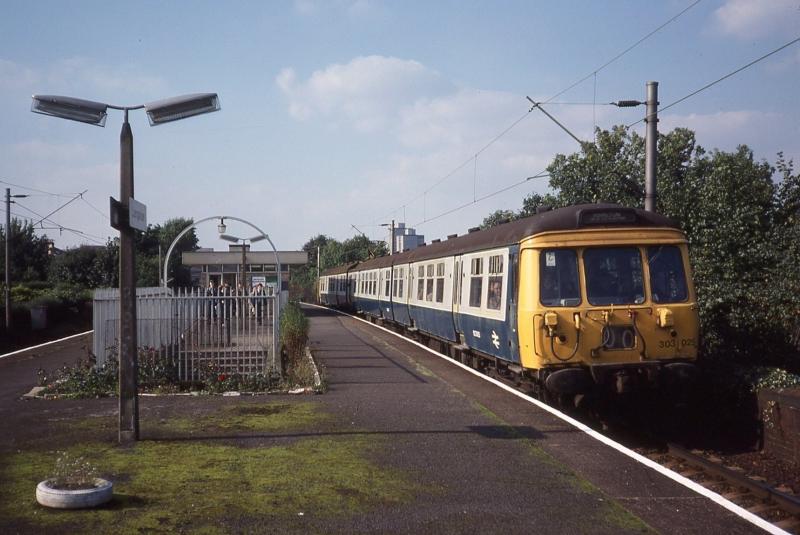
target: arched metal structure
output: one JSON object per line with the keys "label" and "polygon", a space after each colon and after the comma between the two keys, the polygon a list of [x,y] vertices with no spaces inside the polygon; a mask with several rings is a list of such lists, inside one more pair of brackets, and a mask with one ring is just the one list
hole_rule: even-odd
{"label": "arched metal structure", "polygon": [[277,277],[277,290],[278,300],[280,298],[282,287],[282,271],[277,250],[270,238],[266,233],[254,224],[246,220],[232,216],[221,216],[212,216],[198,220],[189,225],[180,232],[171,243],[167,251],[164,263],[163,276],[162,284],[166,289],[168,286],[167,282],[168,278],[168,263],[172,252],[177,243],[186,233],[195,228],[200,224],[208,221],[229,219],[243,223],[249,226],[258,232],[268,241],[274,253]]}

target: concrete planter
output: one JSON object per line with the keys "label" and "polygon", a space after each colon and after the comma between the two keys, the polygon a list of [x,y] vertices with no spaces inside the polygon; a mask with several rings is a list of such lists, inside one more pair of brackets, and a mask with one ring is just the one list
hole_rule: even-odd
{"label": "concrete planter", "polygon": [[53,480],[46,480],[39,483],[36,489],[36,498],[38,503],[47,507],[63,509],[76,509],[96,507],[107,502],[112,498],[113,492],[113,483],[107,480],[100,478],[95,478],[93,488],[87,489],[66,490],[56,489],[51,486]]}

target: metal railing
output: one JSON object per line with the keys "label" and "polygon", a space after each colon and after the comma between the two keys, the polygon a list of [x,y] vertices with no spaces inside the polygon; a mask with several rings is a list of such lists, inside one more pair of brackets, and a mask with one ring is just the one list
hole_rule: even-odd
{"label": "metal railing", "polygon": [[[175,369],[179,380],[192,381],[200,379],[204,373],[212,372],[247,375],[280,373],[280,363],[278,359],[279,321],[279,301],[276,295],[220,290],[185,289],[169,290],[161,288],[141,289],[137,289],[137,319],[139,352],[155,352]],[[112,290],[99,290],[95,292],[94,321],[95,332],[94,351],[99,365],[116,355],[118,339],[118,294]]]}

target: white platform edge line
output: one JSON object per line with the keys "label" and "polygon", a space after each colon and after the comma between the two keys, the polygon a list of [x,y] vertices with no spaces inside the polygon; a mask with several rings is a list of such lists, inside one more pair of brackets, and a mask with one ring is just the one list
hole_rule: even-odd
{"label": "white platform edge line", "polygon": [[59,339],[43,343],[38,345],[25,348],[12,352],[1,355],[0,354],[0,358],[10,357],[11,356],[29,351],[44,347],[49,345],[68,340],[74,338],[82,336],[93,332],[93,329],[88,331],[72,335]]}
{"label": "white platform edge line", "polygon": [[540,401],[514,389],[497,380],[487,376],[428,347],[388,329],[347,313],[337,310],[309,303],[303,304],[336,312],[354,319],[398,337],[443,359],[449,363],[457,366],[537,406],[585,433],[596,440],[604,444],[709,499],[747,521],[769,533],[780,535],[790,535],[789,533],[759,517],[710,490],[687,478],[647,458],[601,434],[569,416]]}

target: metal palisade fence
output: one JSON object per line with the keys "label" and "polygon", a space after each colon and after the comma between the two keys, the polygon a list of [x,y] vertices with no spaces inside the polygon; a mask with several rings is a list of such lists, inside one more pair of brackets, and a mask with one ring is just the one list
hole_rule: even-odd
{"label": "metal palisade fence", "polygon": [[[160,288],[137,288],[137,339],[140,353],[154,354],[168,362],[181,381],[200,380],[204,370],[212,369],[221,373],[236,373],[244,375],[279,373],[279,301],[268,286],[261,293],[223,288],[211,290],[193,288],[172,290]],[[94,335],[93,350],[99,365],[111,358],[116,358],[119,334],[119,294],[117,289],[96,289],[94,297]]]}

